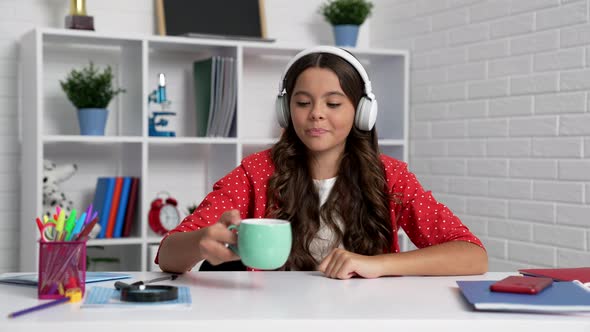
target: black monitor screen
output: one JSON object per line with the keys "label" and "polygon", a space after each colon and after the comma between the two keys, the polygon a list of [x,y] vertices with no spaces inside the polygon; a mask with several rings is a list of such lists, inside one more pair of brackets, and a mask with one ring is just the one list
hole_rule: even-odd
{"label": "black monitor screen", "polygon": [[259,6],[259,0],[162,0],[165,17],[166,35],[181,35],[189,33],[197,33],[236,36],[263,37],[262,33]]}

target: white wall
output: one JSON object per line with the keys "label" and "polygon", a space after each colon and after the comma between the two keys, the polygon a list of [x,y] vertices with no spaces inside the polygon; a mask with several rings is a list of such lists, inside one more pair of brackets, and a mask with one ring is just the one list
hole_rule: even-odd
{"label": "white wall", "polygon": [[[411,166],[425,186],[433,190],[436,196],[450,206],[486,243],[493,270],[512,270],[526,266],[585,266],[590,262],[590,121],[587,90],[590,85],[590,22],[588,18],[589,0],[373,0],[376,5],[374,17],[361,28],[359,46],[411,49],[412,54],[411,89]],[[20,151],[17,126],[17,80],[18,40],[27,31],[36,27],[62,27],[69,1],[59,0],[1,0],[0,5],[0,124],[0,211],[0,272],[16,270],[18,253],[19,205],[19,167]],[[266,0],[268,35],[281,41],[301,44],[332,43],[331,29],[316,12],[321,0]],[[97,31],[113,33],[154,33],[153,0],[88,0],[88,13],[94,16]]]}
{"label": "white wall", "polygon": [[513,270],[527,266],[587,266],[590,262],[590,116],[588,104],[590,81],[590,38],[589,1],[561,0],[378,0],[379,11],[371,22],[371,46],[411,49],[411,167],[425,186],[433,190],[437,198],[447,203],[486,244],[492,270]]}
{"label": "white wall", "polygon": [[[0,272],[17,270],[19,227],[20,220],[19,205],[20,194],[19,190],[20,176],[19,172],[20,148],[18,128],[17,68],[18,58],[18,41],[24,33],[36,27],[46,27],[63,28],[64,15],[68,12],[69,0],[0,0],[0,122],[2,126],[0,133],[0,212],[2,218],[0,225]],[[324,1],[314,0],[302,0],[295,2],[284,0],[266,0],[267,31],[269,36],[279,41],[304,45],[323,43],[332,44],[332,33],[330,27],[318,13],[318,7]],[[93,16],[96,30],[107,33],[131,33],[150,34],[155,33],[154,0],[87,0],[87,13]],[[369,41],[369,21],[361,29],[358,46],[367,46]]]}

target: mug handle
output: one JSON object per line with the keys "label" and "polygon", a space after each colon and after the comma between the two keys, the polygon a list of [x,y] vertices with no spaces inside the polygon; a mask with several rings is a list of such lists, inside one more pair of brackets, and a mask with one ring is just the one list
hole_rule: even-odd
{"label": "mug handle", "polygon": [[[233,251],[233,252],[239,256],[240,256],[239,251],[237,246],[238,245],[228,244],[228,248]],[[235,229],[238,230],[238,226],[234,225],[230,225],[229,227],[228,225],[228,230],[232,231],[233,230]]]}

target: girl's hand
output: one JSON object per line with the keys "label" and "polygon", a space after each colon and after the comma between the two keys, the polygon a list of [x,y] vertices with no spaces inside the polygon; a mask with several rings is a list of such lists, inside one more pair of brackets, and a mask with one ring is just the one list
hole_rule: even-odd
{"label": "girl's hand", "polygon": [[218,265],[225,262],[238,260],[241,258],[228,248],[225,244],[236,244],[237,235],[228,229],[229,224],[239,225],[241,220],[238,210],[230,210],[223,213],[217,223],[205,228],[200,232],[198,241],[200,252],[203,258],[213,265]]}
{"label": "girl's hand", "polygon": [[379,260],[377,256],[366,256],[353,253],[340,248],[336,248],[321,262],[318,268],[324,275],[330,278],[343,279],[349,279],[356,276],[367,278],[376,278],[381,276],[379,269]]}

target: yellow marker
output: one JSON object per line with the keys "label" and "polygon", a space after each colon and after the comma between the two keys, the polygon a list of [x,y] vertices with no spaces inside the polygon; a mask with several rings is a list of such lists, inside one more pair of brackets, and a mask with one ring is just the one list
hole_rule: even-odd
{"label": "yellow marker", "polygon": [[63,296],[65,294],[63,285],[64,284],[60,283],[59,282],[58,287],[59,294]]}
{"label": "yellow marker", "polygon": [[61,238],[61,235],[64,229],[65,217],[65,215],[64,210],[61,210],[58,216],[58,219],[56,225],[56,230],[58,235],[58,239]]}
{"label": "yellow marker", "polygon": [[70,302],[78,302],[82,300],[82,293],[80,288],[72,288],[66,290],[65,294],[70,300]]}

